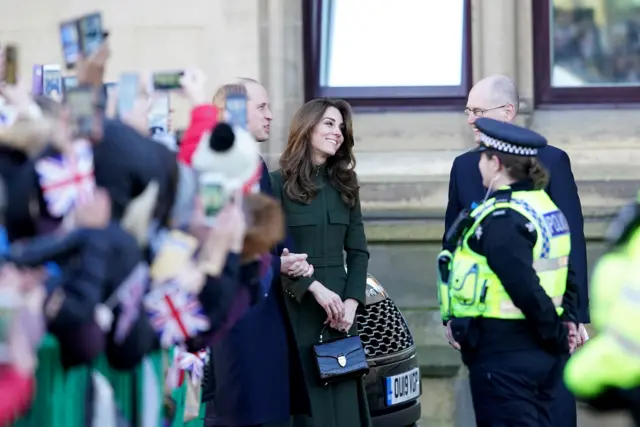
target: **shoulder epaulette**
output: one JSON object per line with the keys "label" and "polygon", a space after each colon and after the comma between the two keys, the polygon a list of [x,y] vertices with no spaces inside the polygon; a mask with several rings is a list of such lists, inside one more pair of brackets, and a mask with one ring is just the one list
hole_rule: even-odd
{"label": "shoulder epaulette", "polygon": [[510,189],[506,189],[504,190],[500,190],[494,193],[494,197],[496,201],[496,203],[507,203],[511,201],[512,195],[512,190]]}

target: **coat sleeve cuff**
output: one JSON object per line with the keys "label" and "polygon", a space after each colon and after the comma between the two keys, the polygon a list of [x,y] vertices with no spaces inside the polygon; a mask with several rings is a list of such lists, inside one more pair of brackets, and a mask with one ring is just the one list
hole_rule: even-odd
{"label": "coat sleeve cuff", "polygon": [[287,276],[283,275],[281,276],[283,291],[284,289],[285,294],[294,299],[299,303],[301,303],[303,298],[307,292],[311,284],[315,281],[315,277],[306,277],[294,278]]}

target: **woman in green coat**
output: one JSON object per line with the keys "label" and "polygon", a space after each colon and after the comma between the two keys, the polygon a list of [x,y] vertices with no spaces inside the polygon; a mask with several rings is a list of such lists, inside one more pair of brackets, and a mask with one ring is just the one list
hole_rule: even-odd
{"label": "woman in green coat", "polygon": [[313,345],[319,342],[320,333],[325,325],[324,340],[357,334],[356,311],[365,307],[365,288],[369,255],[363,225],[359,197],[359,185],[354,171],[353,138],[350,105],[342,100],[315,99],[303,105],[295,115],[290,128],[287,146],[280,160],[281,169],[271,174],[274,195],[281,201],[289,231],[297,252],[308,254],[307,261],[315,268],[312,277],[282,277],[287,315],[291,323],[304,375],[310,403],[310,415],[294,419],[294,426],[317,427],[369,427],[371,423],[363,380],[359,379],[342,380],[325,386],[320,383],[312,350]]}

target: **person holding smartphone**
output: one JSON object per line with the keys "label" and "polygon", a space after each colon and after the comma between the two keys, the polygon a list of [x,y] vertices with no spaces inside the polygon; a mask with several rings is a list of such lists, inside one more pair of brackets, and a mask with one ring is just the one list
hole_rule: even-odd
{"label": "person holding smartphone", "polygon": [[[297,254],[292,252],[272,256],[271,270],[275,273],[267,297],[236,325],[221,342],[213,346],[208,369],[209,375],[203,386],[202,403],[207,404],[205,426],[244,426],[283,422],[287,422],[291,412],[297,412],[296,407],[302,405],[303,409],[307,406],[304,390],[294,386],[290,391],[290,381],[301,378],[299,365],[295,359],[290,359],[291,339],[282,311],[283,298],[277,273],[301,275],[309,274],[314,270],[306,261],[306,254]],[[185,131],[180,146],[178,157],[183,164],[191,165],[193,156],[203,134],[211,129],[219,119],[225,117],[226,92],[229,86],[220,87],[214,98],[214,105],[208,104],[205,92],[205,76],[200,70],[186,70],[181,80],[184,93],[193,106],[190,125]],[[259,143],[269,139],[271,116],[267,92],[258,82],[248,79],[237,79],[233,87],[240,83],[245,87],[247,102],[247,129]],[[260,191],[265,194],[273,195],[266,165],[262,160],[262,175],[260,179]],[[236,369],[229,369],[231,361],[235,363]],[[255,348],[261,348],[259,354],[255,352]],[[232,356],[224,357],[225,352]]]}

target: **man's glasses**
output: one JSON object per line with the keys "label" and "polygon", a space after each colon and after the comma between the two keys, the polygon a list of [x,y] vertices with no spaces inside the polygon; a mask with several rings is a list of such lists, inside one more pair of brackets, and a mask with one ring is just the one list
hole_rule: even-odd
{"label": "man's glasses", "polygon": [[468,116],[472,114],[477,117],[483,117],[485,113],[491,111],[506,107],[506,106],[510,104],[505,104],[500,106],[492,108],[487,109],[477,108],[465,108],[464,113]]}

